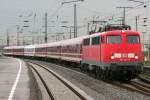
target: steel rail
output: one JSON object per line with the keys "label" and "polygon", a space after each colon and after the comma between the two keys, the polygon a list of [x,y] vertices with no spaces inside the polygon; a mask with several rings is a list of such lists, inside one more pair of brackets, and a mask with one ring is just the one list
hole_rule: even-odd
{"label": "steel rail", "polygon": [[149,94],[150,96],[150,86],[146,85],[136,81],[132,81],[130,84],[139,89]]}
{"label": "steel rail", "polygon": [[53,93],[48,87],[46,83],[40,74],[37,70],[38,69],[34,68],[35,67],[28,62],[27,65],[28,63],[29,67],[31,67],[36,73],[40,79],[46,90],[51,100],[57,100]]}
{"label": "steel rail", "polygon": [[150,72],[150,67],[144,67],[144,72]]}
{"label": "steel rail", "polygon": [[149,85],[146,83],[144,82],[143,84],[143,81],[139,80],[137,81],[131,81],[134,83],[147,88],[150,89],[150,85]]}
{"label": "steel rail", "polygon": [[138,82],[132,81],[129,83],[122,83],[114,82],[110,83],[116,86],[118,86],[125,89],[132,91],[138,92],[145,95],[150,96],[150,89],[146,87],[148,87],[149,86],[141,85],[143,83],[139,84]]}
{"label": "steel rail", "polygon": [[88,97],[86,97],[78,92],[78,91],[69,84],[56,74],[53,72],[48,68],[43,65],[33,62],[27,61],[31,63],[39,66],[46,70],[58,79],[67,87],[74,93],[75,93],[81,100],[94,100],[90,98],[88,99]]}
{"label": "steel rail", "polygon": [[139,76],[138,79],[139,79],[145,83],[150,84],[150,80],[143,77],[144,76]]}

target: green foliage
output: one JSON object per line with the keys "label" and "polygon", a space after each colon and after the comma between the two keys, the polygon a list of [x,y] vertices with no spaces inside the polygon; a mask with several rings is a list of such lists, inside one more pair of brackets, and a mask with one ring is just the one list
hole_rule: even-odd
{"label": "green foliage", "polygon": [[145,73],[141,74],[141,76],[147,79],[150,79],[150,73],[146,72],[148,73]]}
{"label": "green foliage", "polygon": [[148,55],[148,51],[143,51],[142,54],[143,54],[143,58]]}
{"label": "green foliage", "polygon": [[143,57],[142,61],[143,61],[144,66],[149,66],[150,65],[150,61],[144,61],[144,58],[148,56],[148,51],[143,51],[142,53]]}
{"label": "green foliage", "polygon": [[145,61],[144,64],[144,66],[150,66],[150,61]]}

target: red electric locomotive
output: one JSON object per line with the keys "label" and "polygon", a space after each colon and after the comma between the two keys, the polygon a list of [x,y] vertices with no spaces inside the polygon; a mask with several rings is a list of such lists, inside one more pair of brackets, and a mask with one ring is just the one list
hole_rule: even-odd
{"label": "red electric locomotive", "polygon": [[109,78],[113,79],[117,78],[118,79],[129,80],[133,78],[137,77],[142,70],[143,69],[142,62],[142,56],[140,40],[140,36],[138,32],[131,31],[125,30],[119,30],[117,31],[111,31],[95,34],[91,35],[83,40],[83,44],[82,48],[83,54],[82,61],[82,65],[81,69],[85,71],[89,70],[90,71],[94,71],[98,77],[104,78]]}

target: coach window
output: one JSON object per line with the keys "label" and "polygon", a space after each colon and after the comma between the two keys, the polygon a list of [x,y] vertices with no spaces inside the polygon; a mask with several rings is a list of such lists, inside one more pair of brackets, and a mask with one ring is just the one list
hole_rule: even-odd
{"label": "coach window", "polygon": [[107,43],[110,44],[117,44],[121,43],[121,37],[119,36],[107,36]]}
{"label": "coach window", "polygon": [[136,44],[140,43],[140,41],[139,36],[132,35],[128,35],[126,41],[127,43],[132,44]]}
{"label": "coach window", "polygon": [[88,39],[84,39],[83,44],[85,46],[91,45],[90,44],[90,38],[86,38]]}
{"label": "coach window", "polygon": [[99,45],[100,43],[100,37],[98,35],[97,37],[93,37],[92,40],[92,45]]}

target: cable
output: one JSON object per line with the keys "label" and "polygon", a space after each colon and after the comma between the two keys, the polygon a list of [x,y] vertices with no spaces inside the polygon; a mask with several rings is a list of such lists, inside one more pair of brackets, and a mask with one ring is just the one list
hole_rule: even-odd
{"label": "cable", "polygon": [[60,5],[62,6],[59,6],[56,10],[50,17],[50,19],[52,19],[62,7],[64,5]]}
{"label": "cable", "polygon": [[[126,12],[128,12],[137,8],[145,4],[141,4],[139,5],[138,5],[132,8],[127,10]],[[119,13],[114,14],[110,16],[108,16],[102,19],[103,20],[110,18],[109,17],[118,15],[122,13],[123,12],[119,12]],[[144,3],[146,4],[150,3],[150,1],[146,2]]]}
{"label": "cable", "polygon": [[78,7],[85,9],[85,10],[90,12],[93,13],[98,14],[102,14],[104,12],[101,12],[95,11],[85,7],[78,5]]}
{"label": "cable", "polygon": [[[57,0],[56,1],[60,3],[62,1]],[[54,0],[54,1],[55,1],[56,0]]]}

